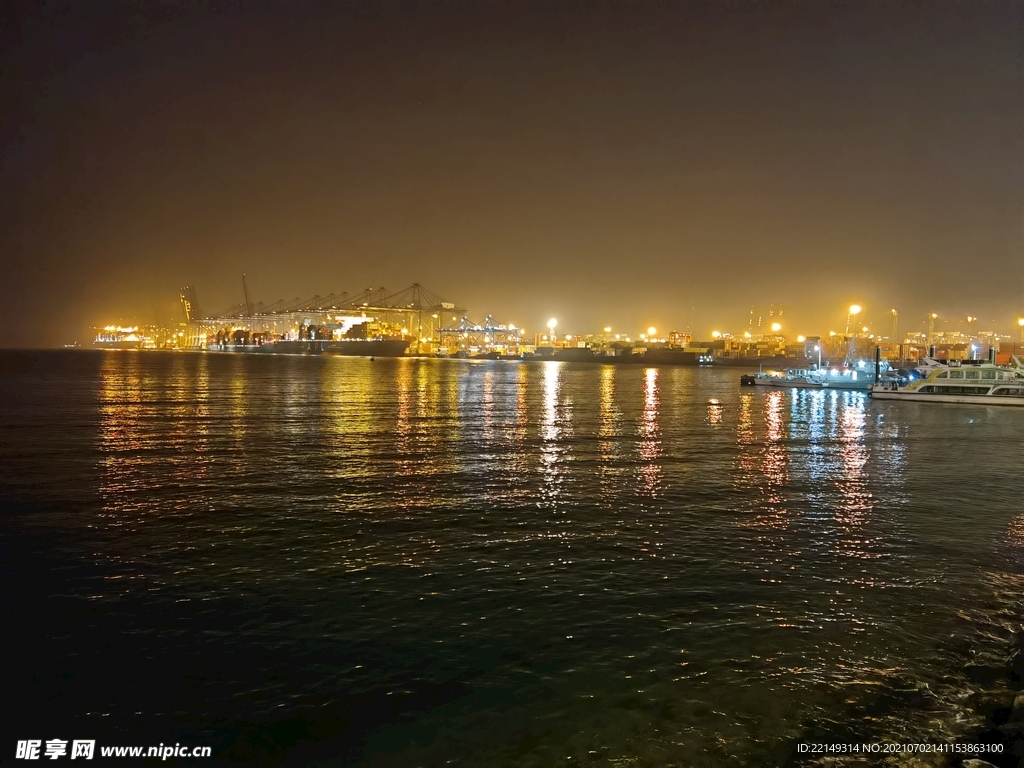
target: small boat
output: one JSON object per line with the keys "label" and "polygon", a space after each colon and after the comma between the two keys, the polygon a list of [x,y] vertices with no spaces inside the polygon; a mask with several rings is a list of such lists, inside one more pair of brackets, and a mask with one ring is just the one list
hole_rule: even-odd
{"label": "small boat", "polygon": [[[863,360],[840,367],[827,367],[807,369],[788,369],[784,372],[771,371],[757,374],[752,382],[756,385],[780,388],[800,388],[868,391],[875,382],[874,364]],[[887,363],[882,362],[880,368],[880,378],[883,382],[893,375]]]}
{"label": "small boat", "polygon": [[881,400],[904,400],[908,401],[991,405],[1024,407],[1024,371],[1018,368],[1007,368],[988,363],[959,365],[955,363],[937,366],[927,375],[903,385],[888,383],[871,387],[871,398]]}
{"label": "small boat", "polygon": [[772,371],[759,373],[753,377],[753,385],[758,386],[764,386],[776,388],[808,388],[819,389],[823,387],[821,379],[817,371],[798,369],[788,369],[784,372]]}

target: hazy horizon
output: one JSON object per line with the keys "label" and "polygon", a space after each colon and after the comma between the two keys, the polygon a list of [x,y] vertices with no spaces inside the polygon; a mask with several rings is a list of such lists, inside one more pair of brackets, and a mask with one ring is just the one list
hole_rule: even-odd
{"label": "hazy horizon", "polygon": [[789,335],[843,331],[850,302],[864,306],[861,323],[886,335],[892,307],[900,310],[900,331],[923,330],[927,312],[939,313],[938,330],[954,330],[971,314],[978,329],[1015,333],[1024,308],[1022,217],[1024,193],[1022,6],[1015,3],[859,4],[848,8],[740,3],[677,9],[650,5],[398,3],[341,4],[329,11],[311,4],[108,6],[101,12],[71,3],[13,6],[3,23],[0,245],[4,258],[0,347],[85,343],[88,327],[132,319],[145,323],[181,316],[176,291],[192,284],[208,313],[241,303],[243,271],[255,302],[385,286],[392,292],[417,282],[470,311],[537,331],[553,316],[566,331],[688,329],[698,337],[745,330],[751,305],[782,307]]}

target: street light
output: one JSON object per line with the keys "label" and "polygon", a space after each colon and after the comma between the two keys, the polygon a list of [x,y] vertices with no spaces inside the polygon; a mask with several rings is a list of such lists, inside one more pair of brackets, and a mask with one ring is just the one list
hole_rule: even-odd
{"label": "street light", "polygon": [[647,329],[647,335],[651,337],[653,337],[656,333],[656,328],[652,326]]}
{"label": "street light", "polygon": [[781,329],[782,328],[781,324],[780,324],[776,322],[771,325],[771,329],[774,333],[778,333]]}

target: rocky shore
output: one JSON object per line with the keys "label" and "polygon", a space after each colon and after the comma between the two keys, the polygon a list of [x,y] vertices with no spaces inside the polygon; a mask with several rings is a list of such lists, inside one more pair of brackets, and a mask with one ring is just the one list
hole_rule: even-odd
{"label": "rocky shore", "polygon": [[1024,765],[1024,629],[1014,634],[1006,664],[1002,666],[979,665],[971,670],[972,676],[983,686],[966,702],[974,714],[983,718],[983,723],[968,733],[960,743],[979,746],[1000,745],[1003,751],[980,753],[976,756],[966,755],[952,759],[945,765],[969,768],[986,768],[990,766],[1012,768]]}
{"label": "rocky shore", "polygon": [[[816,768],[858,768],[870,766],[885,766],[889,768],[1017,768],[1024,765],[1024,628],[1013,634],[1008,648],[1005,652],[977,651],[961,644],[957,654],[967,661],[961,674],[947,680],[940,697],[925,683],[915,687],[910,680],[897,681],[897,686],[852,709],[844,721],[810,727],[796,740],[805,743],[857,744],[876,741],[878,735],[866,739],[858,722],[889,720],[888,737],[881,736],[882,743],[953,744],[964,751],[954,752],[886,754],[852,754],[817,757],[792,751],[778,764],[783,768],[806,766]],[[909,711],[917,712],[917,726],[907,723],[898,731],[892,718]],[[932,723],[924,734],[919,728],[926,722]]]}

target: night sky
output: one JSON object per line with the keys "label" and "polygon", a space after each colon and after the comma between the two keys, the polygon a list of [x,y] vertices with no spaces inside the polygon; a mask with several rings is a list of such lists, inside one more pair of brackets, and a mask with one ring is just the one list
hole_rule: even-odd
{"label": "night sky", "polygon": [[1011,2],[716,3],[267,3],[76,2],[3,5],[0,87],[0,258],[3,264],[0,346],[42,346],[89,340],[88,327],[110,321],[180,321],[177,288],[195,284],[203,309],[212,312],[242,301],[242,272],[255,299],[266,301],[419,282],[482,319],[485,314],[538,331],[552,315],[566,331],[666,329],[744,331],[751,305],[783,307],[784,328],[793,335],[842,330],[850,302],[864,304],[867,325],[888,333],[890,308],[901,310],[901,331],[923,330],[925,312],[936,311],[951,330],[968,314],[981,317],[980,327],[1012,331],[1024,309],[1024,4]]}

